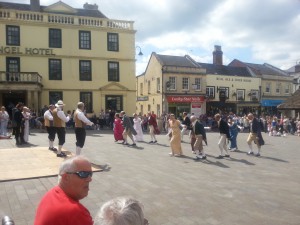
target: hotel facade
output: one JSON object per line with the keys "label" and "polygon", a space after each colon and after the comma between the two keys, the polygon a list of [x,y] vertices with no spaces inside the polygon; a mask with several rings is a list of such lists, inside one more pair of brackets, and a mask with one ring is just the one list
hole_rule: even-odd
{"label": "hotel facade", "polygon": [[75,109],[78,101],[85,102],[87,113],[96,112],[108,109],[117,111],[124,110],[131,114],[135,111],[135,101],[136,96],[135,83],[135,32],[132,21],[110,20],[99,10],[97,5],[85,4],[82,9],[74,8],[60,1],[48,6],[41,6],[39,0],[31,0],[29,4],[23,4],[0,2],[0,105],[6,106],[8,110],[19,101],[23,102],[29,107],[37,111],[44,105],[52,104],[62,99],[66,105],[65,110]]}

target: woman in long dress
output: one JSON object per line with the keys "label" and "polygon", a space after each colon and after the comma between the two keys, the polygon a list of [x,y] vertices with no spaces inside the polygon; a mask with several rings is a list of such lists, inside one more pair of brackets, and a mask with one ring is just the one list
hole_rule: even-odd
{"label": "woman in long dress", "polygon": [[133,136],[134,140],[138,142],[143,141],[144,141],[143,138],[142,122],[141,117],[140,119],[136,113],[134,113],[133,116],[134,116],[133,120],[134,124],[133,126],[136,131],[137,134]]}
{"label": "woman in long dress", "polygon": [[182,154],[181,142],[181,138],[180,121],[175,119],[175,115],[171,113],[169,121],[169,125],[172,131],[172,136],[170,142],[170,144],[172,152],[168,154],[170,154],[172,156],[181,156]]}
{"label": "woman in long dress", "polygon": [[6,110],[4,106],[1,107],[0,116],[0,136],[4,137],[8,137],[7,132],[7,127],[9,119],[9,115]]}
{"label": "woman in long dress", "polygon": [[122,120],[120,118],[119,113],[116,113],[115,115],[114,126],[114,130],[113,128],[115,141],[116,142],[120,140],[122,140],[123,142],[124,138],[123,140],[123,136],[122,134],[124,129],[122,125]]}
{"label": "woman in long dress", "polygon": [[28,108],[24,106],[23,109],[22,113],[24,121],[24,140],[26,144],[29,140],[29,121],[31,118],[31,116],[29,108]]}

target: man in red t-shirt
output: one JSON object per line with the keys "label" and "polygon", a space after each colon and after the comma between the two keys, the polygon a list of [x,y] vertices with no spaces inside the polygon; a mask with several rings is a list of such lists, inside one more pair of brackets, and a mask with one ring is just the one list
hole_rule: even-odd
{"label": "man in red t-shirt", "polygon": [[78,201],[88,196],[89,184],[91,182],[92,172],[91,164],[88,159],[82,156],[77,156],[75,157],[69,158],[62,163],[59,170],[59,184],[47,192],[41,201],[37,209],[34,225],[93,225],[93,221],[89,211]]}

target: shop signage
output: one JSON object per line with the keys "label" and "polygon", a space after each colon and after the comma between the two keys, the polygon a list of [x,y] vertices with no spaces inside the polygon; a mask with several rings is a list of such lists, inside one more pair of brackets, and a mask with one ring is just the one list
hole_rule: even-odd
{"label": "shop signage", "polygon": [[149,97],[147,96],[137,96],[137,101],[148,101],[149,99]]}
{"label": "shop signage", "polygon": [[233,82],[231,81],[242,82],[252,82],[252,80],[247,78],[237,78],[233,77],[235,78],[225,77],[216,77],[216,80],[219,81],[229,81]]}
{"label": "shop signage", "polygon": [[0,46],[0,54],[14,54],[19,55],[23,54],[28,55],[45,55],[54,56],[53,49],[43,48],[25,48],[21,49],[21,47],[9,46]]}
{"label": "shop signage", "polygon": [[204,96],[168,96],[167,99],[169,103],[175,102],[178,103],[187,103],[196,102],[200,103],[204,102]]}

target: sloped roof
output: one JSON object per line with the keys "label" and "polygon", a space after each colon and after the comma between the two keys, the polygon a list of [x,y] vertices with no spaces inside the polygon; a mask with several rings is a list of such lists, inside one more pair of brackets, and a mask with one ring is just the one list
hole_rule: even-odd
{"label": "sloped roof", "polygon": [[236,76],[251,77],[251,75],[247,69],[248,68],[242,67],[237,67],[231,66],[219,65],[204,63],[198,63],[201,67],[205,68],[207,72],[207,74],[211,74],[226,75]]}
{"label": "sloped roof", "polygon": [[167,66],[187,67],[201,68],[200,67],[197,63],[196,63],[188,56],[178,56],[162,55],[154,53],[155,55],[162,65]]}
{"label": "sloped roof", "polygon": [[229,62],[228,66],[247,67],[253,75],[254,76],[270,75],[285,76],[289,76],[289,74],[287,72],[280,69],[267,63],[261,64],[249,63],[240,61],[240,60],[235,59],[230,63]]}
{"label": "sloped roof", "polygon": [[297,90],[297,91],[293,93],[290,97],[288,97],[286,101],[285,101],[281,104],[277,106],[278,109],[287,110],[293,110],[295,109],[300,110],[300,89]]}
{"label": "sloped roof", "polygon": [[[11,3],[7,2],[0,2],[0,9],[12,9],[24,11],[31,11],[31,9],[30,4]],[[76,7],[76,11],[77,11],[74,15],[80,16],[91,17],[103,18],[107,18],[102,12],[98,10],[82,9],[77,9]],[[50,13],[44,10],[49,6],[40,6],[40,12],[45,13]],[[53,13],[63,14],[70,15],[65,13],[60,12],[55,12]]]}

